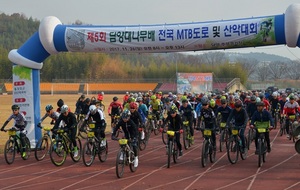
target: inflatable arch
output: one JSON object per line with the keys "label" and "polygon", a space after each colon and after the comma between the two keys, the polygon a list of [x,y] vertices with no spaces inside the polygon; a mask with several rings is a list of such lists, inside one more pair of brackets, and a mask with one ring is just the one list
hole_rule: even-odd
{"label": "inflatable arch", "polygon": [[181,23],[173,24],[149,25],[113,26],[85,26],[63,25],[56,17],[50,16],[43,19],[40,24],[39,30],[18,49],[11,50],[8,56],[10,60],[14,63],[13,70],[13,104],[19,104],[29,123],[27,127],[29,137],[33,147],[41,135],[40,130],[33,126],[40,120],[40,69],[42,69],[43,61],[50,55],[68,51],[73,52],[90,52],[113,53],[142,53],[146,52],[150,53],[169,52],[196,51],[235,48],[249,47],[285,44],[290,47],[300,47],[300,4],[292,4],[287,9],[285,14],[252,18],[222,21],[206,22]]}

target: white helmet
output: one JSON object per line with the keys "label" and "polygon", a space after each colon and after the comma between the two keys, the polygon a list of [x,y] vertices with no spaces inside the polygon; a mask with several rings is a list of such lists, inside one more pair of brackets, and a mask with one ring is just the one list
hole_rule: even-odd
{"label": "white helmet", "polygon": [[89,108],[89,111],[92,113],[90,114],[95,114],[97,110],[97,107],[95,105],[91,105]]}
{"label": "white helmet", "polygon": [[62,110],[60,111],[62,114],[67,112],[69,109],[67,105],[63,105],[60,109]]}
{"label": "white helmet", "polygon": [[272,94],[273,97],[277,97],[278,95],[276,91],[275,90]]}

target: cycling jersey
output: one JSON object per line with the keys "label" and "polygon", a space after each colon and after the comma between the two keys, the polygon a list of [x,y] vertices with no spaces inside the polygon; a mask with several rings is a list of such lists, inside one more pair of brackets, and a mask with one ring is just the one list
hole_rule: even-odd
{"label": "cycling jersey", "polygon": [[60,114],[57,112],[53,111],[51,114],[47,113],[45,113],[45,115],[41,118],[40,122],[42,123],[45,118],[49,117],[55,121],[57,120]]}
{"label": "cycling jersey", "polygon": [[227,122],[227,120],[232,109],[228,106],[227,105],[224,109],[221,105],[217,110],[217,113],[220,113],[222,117],[221,122]]}
{"label": "cycling jersey", "polygon": [[155,111],[159,111],[160,110],[161,102],[159,99],[154,100],[156,101],[151,100],[149,103],[150,107]]}
{"label": "cycling jersey", "polygon": [[283,113],[289,115],[295,115],[298,108],[299,108],[299,104],[296,102],[295,101],[292,105],[290,101],[289,101],[287,102],[286,102],[284,106],[284,110]]}
{"label": "cycling jersey", "polygon": [[108,113],[112,115],[118,115],[121,113],[119,112],[123,110],[123,106],[120,102],[116,101],[117,102],[111,102],[111,103],[108,108]]}
{"label": "cycling jersey", "polygon": [[11,114],[9,118],[7,120],[8,123],[11,119],[14,119],[15,123],[14,124],[15,126],[21,128],[25,128],[27,124],[27,123],[26,119],[23,113],[19,112],[17,115],[13,114]]}

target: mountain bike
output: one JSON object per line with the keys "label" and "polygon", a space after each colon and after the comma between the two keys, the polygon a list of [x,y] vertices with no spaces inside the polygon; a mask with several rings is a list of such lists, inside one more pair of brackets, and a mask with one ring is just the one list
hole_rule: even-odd
{"label": "mountain bike", "polygon": [[221,122],[220,125],[220,130],[219,145],[219,149],[221,153],[223,150],[224,144],[226,148],[227,147],[227,143],[229,138],[229,131],[227,126],[226,128],[226,122]]}
{"label": "mountain bike", "polygon": [[50,132],[52,128],[53,127],[41,127],[44,131],[43,135],[38,141],[35,148],[35,157],[37,161],[39,161],[43,160],[46,156],[46,155],[50,153],[50,149],[52,141],[51,135]]}
{"label": "mountain bike", "polygon": [[285,133],[286,135],[286,120],[284,115],[282,114],[281,113],[280,120],[280,136],[284,135]]}
{"label": "mountain bike", "polygon": [[189,121],[183,121],[183,136],[184,148],[187,150],[192,145],[193,141],[191,134],[189,125]]}
{"label": "mountain bike", "polygon": [[167,122],[165,125],[160,128],[160,129],[162,136],[162,140],[163,144],[167,145],[165,144],[167,144],[168,135],[166,131],[164,130],[165,126],[169,126],[170,122]]}
{"label": "mountain bike", "polygon": [[202,151],[201,160],[202,167],[206,167],[208,160],[208,156],[210,157],[210,161],[211,163],[215,162],[216,158],[216,149],[214,148],[214,144],[212,138],[213,129],[211,129],[205,128],[203,132],[204,138],[204,139],[202,147]]}
{"label": "mountain bike", "polygon": [[177,146],[175,133],[179,133],[179,131],[173,131],[169,130],[166,132],[168,136],[167,153],[168,157],[167,158],[167,168],[170,168],[171,158],[172,156],[173,158],[173,162],[176,163],[177,163],[177,160],[179,155],[179,151]]}
{"label": "mountain bike", "polygon": [[[246,145],[248,150],[250,150],[250,146],[253,141],[255,141],[256,131],[254,128],[251,128],[249,127],[247,135],[247,141]],[[250,122],[251,124],[251,121]]]}
{"label": "mountain bike", "polygon": [[157,119],[155,114],[151,113],[149,113],[148,116],[148,124],[147,128],[149,129],[148,137],[149,135],[149,138],[152,132],[152,130],[155,135],[156,135],[160,134],[159,133],[160,126],[157,123]]}
{"label": "mountain bike", "polygon": [[54,165],[59,166],[63,165],[66,159],[68,153],[74,162],[78,162],[79,161],[81,157],[81,153],[82,147],[80,139],[77,136],[76,139],[77,146],[78,152],[78,154],[75,158],[74,151],[74,147],[72,142],[70,138],[66,133],[70,129],[65,129],[63,128],[54,130],[53,131],[56,135],[55,139],[54,140],[51,145],[50,154],[51,161]]}
{"label": "mountain bike", "polygon": [[[114,114],[116,115],[112,116],[114,121],[112,124],[112,128],[113,128],[117,125],[120,120],[120,115]],[[115,137],[118,137],[121,132],[122,134],[122,130],[120,127],[117,132],[116,130],[116,134]]]}
{"label": "mountain bike", "polygon": [[143,125],[139,127],[138,130],[139,133],[138,138],[138,142],[139,150],[143,151],[146,147],[148,143],[148,133],[149,133],[145,126]]}
{"label": "mountain bike", "polygon": [[[230,163],[234,164],[238,161],[238,157],[240,153],[240,155],[242,160],[245,160],[247,157],[248,150],[249,149],[245,148],[243,153],[242,148],[242,144],[241,140],[239,136],[239,127],[235,126],[235,127],[231,129],[231,135],[228,142],[227,147],[227,153],[228,159]],[[247,138],[245,138],[245,144],[247,144]]]}
{"label": "mountain bike", "polygon": [[258,153],[258,167],[261,167],[263,162],[267,161],[266,160],[267,147],[267,143],[265,139],[265,133],[267,132],[267,128],[257,128],[257,131],[259,135],[257,143],[258,149],[259,150]]}
{"label": "mountain bike", "polygon": [[293,124],[296,118],[296,115],[291,115],[287,116],[289,117],[289,140],[293,140],[294,143],[296,140],[295,136],[294,135],[294,131]]}
{"label": "mountain bike", "polygon": [[19,128],[13,127],[7,130],[4,130],[4,132],[8,132],[9,138],[6,142],[5,144],[4,151],[4,156],[7,163],[8,164],[12,164],[14,161],[16,153],[20,153],[21,157],[23,160],[27,160],[30,156],[31,146],[28,137],[25,137],[24,142],[25,140],[25,147],[22,147],[20,133],[24,131],[20,131]]}
{"label": "mountain bike", "polygon": [[100,161],[101,162],[105,162],[107,158],[108,150],[108,144],[106,139],[104,138],[99,137],[95,136],[95,130],[99,130],[97,129],[95,129],[95,125],[94,123],[90,123],[89,125],[88,138],[84,145],[83,144],[82,154],[83,162],[85,166],[91,166],[94,161],[96,154],[97,154]]}
{"label": "mountain bike", "polygon": [[83,138],[83,139],[87,139],[87,133],[89,129],[88,130],[88,125],[85,121],[85,116],[87,115],[83,114],[79,114],[78,119],[77,123],[78,121],[77,127],[79,136]]}
{"label": "mountain bike", "polygon": [[116,174],[118,178],[120,178],[122,177],[124,173],[124,169],[125,165],[129,165],[130,170],[131,172],[135,172],[137,169],[137,167],[134,167],[134,158],[135,158],[131,143],[130,143],[128,139],[120,139],[118,140],[120,147],[120,148],[117,155],[116,162]]}

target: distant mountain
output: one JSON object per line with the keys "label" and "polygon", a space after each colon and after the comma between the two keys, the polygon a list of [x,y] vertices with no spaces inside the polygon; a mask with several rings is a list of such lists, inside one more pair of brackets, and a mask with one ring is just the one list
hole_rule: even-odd
{"label": "distant mountain", "polygon": [[266,61],[274,62],[272,61],[289,62],[292,60],[290,59],[285,57],[272,54],[260,53],[253,53],[255,52],[247,53],[228,53],[227,51],[226,56],[230,62],[234,62],[239,59],[241,58],[248,59],[255,59],[259,62]]}

